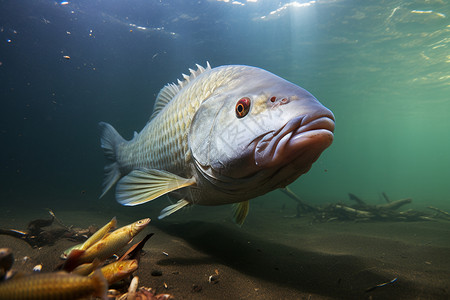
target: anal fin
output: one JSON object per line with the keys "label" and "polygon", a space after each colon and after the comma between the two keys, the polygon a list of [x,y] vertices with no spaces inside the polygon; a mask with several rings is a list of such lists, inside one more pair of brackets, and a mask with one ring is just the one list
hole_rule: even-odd
{"label": "anal fin", "polygon": [[236,223],[240,226],[243,224],[248,214],[249,210],[249,200],[235,204],[233,218]]}
{"label": "anal fin", "polygon": [[162,219],[169,215],[190,204],[191,203],[184,199],[181,199],[175,204],[169,206],[163,209],[158,217],[158,219]]}
{"label": "anal fin", "polygon": [[195,185],[196,182],[194,177],[190,178],[184,178],[166,171],[153,169],[145,169],[141,170],[134,170],[120,180],[117,185],[116,192],[116,200],[123,205],[130,206],[138,205],[155,199],[165,194],[178,189],[192,185]]}

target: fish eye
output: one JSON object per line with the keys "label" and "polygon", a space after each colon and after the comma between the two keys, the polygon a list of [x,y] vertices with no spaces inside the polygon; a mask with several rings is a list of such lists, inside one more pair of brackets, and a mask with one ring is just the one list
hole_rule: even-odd
{"label": "fish eye", "polygon": [[247,115],[249,111],[251,102],[249,98],[247,97],[243,97],[245,98],[241,98],[236,104],[235,110],[237,119],[238,118],[241,118]]}

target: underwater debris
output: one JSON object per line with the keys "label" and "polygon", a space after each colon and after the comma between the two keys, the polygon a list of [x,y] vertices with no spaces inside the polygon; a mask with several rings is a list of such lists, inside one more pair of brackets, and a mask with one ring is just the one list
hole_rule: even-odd
{"label": "underwater debris", "polygon": [[306,212],[310,212],[318,210],[314,207],[310,205],[303,202],[298,195],[293,192],[287,185],[285,188],[283,188],[279,189],[283,192],[293,200],[296,202],[297,202],[296,213],[296,217],[300,217],[301,215],[301,211]]}
{"label": "underwater debris", "polygon": [[201,292],[203,288],[202,287],[202,286],[197,284],[193,284],[192,287],[191,292],[196,293],[197,293]]}
{"label": "underwater debris", "polygon": [[346,221],[355,221],[359,222],[364,221],[435,221],[438,219],[450,220],[450,214],[442,210],[432,207],[427,207],[437,212],[437,214],[432,215],[428,213],[411,209],[404,211],[396,211],[401,207],[412,202],[412,198],[407,198],[393,201],[383,192],[382,194],[387,203],[385,204],[374,205],[368,204],[356,195],[349,193],[349,199],[356,203],[352,205],[345,204],[341,202],[320,206],[314,206],[307,204],[303,201],[294,193],[286,187],[283,191],[292,199],[297,203],[297,212],[296,217],[300,217],[302,212],[313,214],[314,221],[319,222]]}
{"label": "underwater debris", "polygon": [[428,206],[427,208],[435,211],[439,213],[436,216],[436,217],[445,219],[446,220],[450,220],[450,213],[447,212],[432,206]]}
{"label": "underwater debris", "polygon": [[31,234],[38,234],[42,231],[42,227],[48,227],[52,225],[54,220],[54,219],[53,215],[52,218],[48,220],[44,219],[37,219],[29,222],[27,226],[28,232]]}
{"label": "underwater debris", "polygon": [[135,276],[133,277],[128,289],[128,295],[127,299],[135,299],[136,295],[136,291],[138,287],[139,281],[139,277],[137,276]]}
{"label": "underwater debris", "polygon": [[376,285],[367,289],[366,289],[365,293],[370,292],[376,289],[377,288],[386,286],[390,284],[392,284],[397,281],[398,277],[396,277],[390,281],[379,284]]}
{"label": "underwater debris", "polygon": [[121,300],[133,300],[137,299],[142,300],[164,300],[174,298],[169,294],[156,294],[155,290],[151,288],[143,287],[138,288],[139,279],[138,276],[134,276],[128,288],[128,292],[120,295],[117,294],[117,291],[113,290],[108,291],[110,295],[114,295],[108,298],[110,299]]}
{"label": "underwater debris", "polygon": [[385,192],[383,197],[384,197],[388,203],[380,205],[374,205],[368,204],[360,198],[349,192],[349,199],[357,202],[353,205],[347,205],[342,203],[332,204],[319,208],[314,218],[315,221],[322,222],[329,222],[337,220],[340,221],[419,221],[430,220],[429,217],[425,213],[413,210],[401,211],[395,211],[402,206],[412,202],[411,198],[402,199],[394,201],[390,201]]}
{"label": "underwater debris", "polygon": [[388,197],[385,192],[382,192],[382,195],[384,199],[385,199],[387,203],[390,203],[391,201]]}
{"label": "underwater debris", "polygon": [[118,298],[115,299],[120,300],[130,300],[134,299],[145,300],[160,300],[173,299],[172,295],[168,294],[156,294],[156,292],[151,288],[144,287],[140,287],[136,292],[134,298],[130,298],[127,294],[125,294]]}
{"label": "underwater debris", "polygon": [[[0,235],[8,235],[22,240],[26,242],[34,248],[52,244],[62,237],[74,241],[85,241],[96,229],[91,226],[87,229],[75,228],[65,226],[55,215],[52,210],[48,210],[51,217],[50,219],[38,219],[30,221],[27,226],[27,231],[23,231],[14,229],[0,229]],[[53,227],[45,230],[44,227],[49,227],[54,225],[54,221],[63,228],[57,228]]]}
{"label": "underwater debris", "polygon": [[52,210],[47,208],[47,210],[54,220],[55,221],[60,225],[68,230],[70,230],[70,227],[66,226],[59,218],[58,219]]}
{"label": "underwater debris", "polygon": [[152,270],[151,272],[151,276],[162,276],[163,274],[164,273],[160,270],[154,269],[156,270]]}

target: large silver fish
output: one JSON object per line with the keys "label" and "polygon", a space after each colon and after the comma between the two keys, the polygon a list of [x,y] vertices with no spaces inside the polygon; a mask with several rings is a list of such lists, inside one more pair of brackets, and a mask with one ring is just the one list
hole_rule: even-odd
{"label": "large silver fish", "polygon": [[215,205],[238,203],[234,217],[238,224],[242,224],[248,212],[248,200],[278,188],[285,187],[310,169],[312,164],[333,141],[334,119],[332,112],[319,103],[315,97],[302,88],[260,68],[240,65],[223,66],[211,69],[209,62],[206,68],[197,65],[197,70],[190,70],[190,76],[183,74],[183,81],[166,85],[158,94],[151,118],[142,131],[129,141],[124,140],[111,125],[101,122],[100,126],[102,130],[101,145],[107,158],[112,161],[105,169],[106,176],[103,186],[103,196],[117,181],[116,200],[123,205],[139,205],[173,191],[181,200],[161,211],[160,219],[190,204]]}

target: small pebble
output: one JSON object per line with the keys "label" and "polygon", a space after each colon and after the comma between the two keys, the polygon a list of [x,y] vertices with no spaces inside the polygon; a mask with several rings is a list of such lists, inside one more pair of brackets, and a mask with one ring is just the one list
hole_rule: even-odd
{"label": "small pebble", "polygon": [[39,264],[33,267],[33,272],[40,272],[42,269],[42,264]]}
{"label": "small pebble", "polygon": [[209,276],[208,282],[211,284],[215,284],[219,282],[219,275],[215,274],[217,275],[213,275]]}
{"label": "small pebble", "polygon": [[151,275],[154,276],[162,276],[162,274],[163,274],[161,270],[152,270]]}
{"label": "small pebble", "polygon": [[190,291],[195,292],[197,293],[202,291],[202,286],[195,284],[192,285],[192,290]]}

